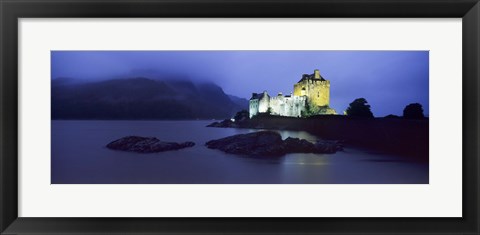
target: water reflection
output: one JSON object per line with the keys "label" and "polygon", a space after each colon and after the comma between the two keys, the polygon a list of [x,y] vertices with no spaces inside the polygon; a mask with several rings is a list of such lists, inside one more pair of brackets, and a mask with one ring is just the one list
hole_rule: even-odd
{"label": "water reflection", "polygon": [[319,139],[318,137],[311,134],[305,131],[297,131],[283,130],[279,130],[261,129],[248,129],[248,133],[260,131],[274,131],[280,134],[283,140],[289,137],[294,138],[298,138],[307,140],[314,143]]}

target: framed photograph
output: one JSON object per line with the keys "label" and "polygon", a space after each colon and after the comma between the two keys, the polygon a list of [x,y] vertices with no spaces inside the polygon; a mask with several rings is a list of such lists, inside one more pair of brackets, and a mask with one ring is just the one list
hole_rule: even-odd
{"label": "framed photograph", "polygon": [[167,1],[163,0],[133,1],[48,0],[28,1],[7,1],[1,1],[1,110],[0,114],[1,184],[0,230],[2,234],[146,233],[159,234],[211,233],[234,234],[284,233],[289,234],[379,233],[386,234],[479,234],[478,171],[480,6],[477,0],[353,1],[299,1],[283,0],[261,1]]}

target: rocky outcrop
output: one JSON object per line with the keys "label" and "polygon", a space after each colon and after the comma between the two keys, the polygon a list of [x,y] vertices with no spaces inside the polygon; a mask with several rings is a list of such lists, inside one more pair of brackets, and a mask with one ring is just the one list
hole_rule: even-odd
{"label": "rocky outcrop", "polygon": [[252,156],[281,156],[290,153],[334,153],[337,151],[342,150],[342,146],[340,143],[332,141],[319,141],[315,144],[303,139],[293,138],[289,138],[282,140],[281,136],[277,132],[269,131],[261,131],[253,133],[241,134],[232,136],[207,142],[206,146],[211,149],[218,149],[227,153]]}
{"label": "rocky outcrop", "polygon": [[133,152],[144,153],[153,153],[181,149],[194,146],[196,144],[192,142],[177,143],[173,142],[164,142],[154,137],[127,136],[114,141],[106,145],[106,147],[113,150],[117,150]]}
{"label": "rocky outcrop", "polygon": [[208,148],[221,150],[227,153],[236,154],[258,156],[277,156],[284,155],[285,153],[283,142],[280,135],[275,132],[266,131],[257,132],[246,134],[241,134],[207,142],[206,145]]}

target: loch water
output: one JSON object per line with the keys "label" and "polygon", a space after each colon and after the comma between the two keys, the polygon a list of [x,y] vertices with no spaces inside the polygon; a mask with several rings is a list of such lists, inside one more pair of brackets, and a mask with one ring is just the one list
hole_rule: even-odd
{"label": "loch water", "polygon": [[[89,121],[53,120],[51,128],[51,184],[58,184],[429,184],[429,163],[409,161],[399,156],[370,152],[366,150],[349,148],[334,154],[290,154],[277,158],[258,159],[224,153],[218,150],[209,149],[204,145],[207,141],[237,134],[259,131],[252,129],[218,128],[206,127],[211,121]],[[110,150],[104,146],[110,142],[119,138],[132,135],[156,137],[163,141],[179,142],[192,141],[196,143],[194,147],[173,151],[145,154]],[[319,138],[304,131],[283,131],[278,131],[284,139],[290,136],[315,141]]]}

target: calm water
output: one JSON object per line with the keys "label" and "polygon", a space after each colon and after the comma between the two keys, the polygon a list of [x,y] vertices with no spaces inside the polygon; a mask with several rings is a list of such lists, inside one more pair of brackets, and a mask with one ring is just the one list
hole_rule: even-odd
{"label": "calm water", "polygon": [[[255,159],[237,156],[206,148],[204,142],[236,134],[252,132],[257,130],[222,128],[210,128],[204,127],[212,121],[52,121],[52,184],[146,184],[157,183],[186,184],[247,183],[268,184],[285,183],[289,184],[308,183],[334,184],[381,183],[428,183],[428,164],[405,161],[398,157],[371,153],[349,148],[335,154],[289,154],[283,157],[274,159]],[[176,142],[193,141],[197,144],[192,148],[153,154],[142,154],[109,150],[104,146],[113,140],[129,135],[154,136],[162,140]],[[314,141],[318,138],[306,132],[290,131],[278,131],[285,138],[289,136]]]}

